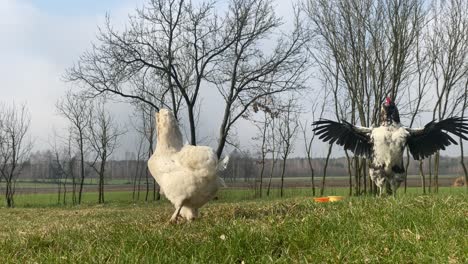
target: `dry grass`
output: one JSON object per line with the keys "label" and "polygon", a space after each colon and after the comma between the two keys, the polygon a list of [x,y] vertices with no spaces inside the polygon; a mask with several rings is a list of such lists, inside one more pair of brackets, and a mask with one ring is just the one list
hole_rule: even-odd
{"label": "dry grass", "polygon": [[457,177],[454,182],[453,185],[455,187],[461,187],[466,185],[465,179],[462,175],[461,177]]}

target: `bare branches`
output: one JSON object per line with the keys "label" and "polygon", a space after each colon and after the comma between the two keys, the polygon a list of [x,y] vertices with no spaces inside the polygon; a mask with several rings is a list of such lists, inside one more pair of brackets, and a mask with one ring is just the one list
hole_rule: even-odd
{"label": "bare branches", "polygon": [[[315,180],[314,178],[315,174],[315,170],[312,163],[312,156],[313,144],[315,137],[315,132],[309,139],[308,133],[311,129],[307,121],[304,123],[299,123],[303,136],[303,141],[309,167],[311,175],[311,181],[312,195],[315,196]],[[318,105],[319,100],[311,98],[312,102],[311,112],[312,116],[312,122],[313,122],[322,118],[323,116],[327,100],[327,96],[325,96],[320,105],[320,109],[318,109],[319,103]],[[316,119],[316,113],[319,112],[318,119]]]}
{"label": "bare branches", "polygon": [[[92,96],[108,93],[146,104],[157,111],[162,107],[171,108],[178,119],[182,100],[187,108],[188,119],[190,126],[190,134],[191,144],[196,144],[195,115],[195,109],[202,84],[206,76],[212,72],[212,66],[217,57],[233,44],[232,28],[225,25],[225,21],[214,14],[214,3],[203,3],[198,6],[194,5],[189,1],[150,0],[143,9],[137,10],[137,14],[129,18],[128,26],[122,31],[114,30],[108,18],[105,27],[101,29],[98,38],[98,44],[93,46],[92,50],[84,54],[76,65],[68,70],[65,79],[82,84],[87,92]],[[140,85],[149,75],[154,81],[146,85]],[[139,85],[128,85],[137,81]]]}
{"label": "bare branches", "polygon": [[217,153],[219,157],[224,149],[225,142],[231,128],[238,119],[246,115],[250,106],[263,97],[273,97],[277,94],[300,89],[305,78],[305,65],[308,59],[302,52],[306,40],[302,32],[301,26],[298,20],[293,32],[288,36],[281,36],[276,39],[276,45],[267,53],[259,47],[264,40],[274,38],[274,31],[279,29],[282,21],[276,16],[270,1],[241,1],[233,0],[229,8],[228,26],[235,30],[234,42],[222,56],[222,60],[217,63],[216,74],[209,79],[214,83],[225,100],[225,106],[222,124],[220,129]]}
{"label": "bare branches", "polygon": [[85,153],[87,148],[86,144],[87,134],[87,129],[91,122],[91,115],[89,114],[92,109],[92,104],[81,95],[74,94],[68,91],[66,95],[57,102],[56,106],[59,113],[67,119],[71,124],[71,129],[73,141],[78,149],[80,157],[80,179],[81,177],[78,199],[78,204],[81,203],[85,174]]}
{"label": "bare branches", "polygon": [[111,156],[118,145],[118,139],[123,133],[121,129],[115,124],[115,120],[113,118],[105,109],[105,102],[103,99],[102,101],[98,101],[94,108],[94,111],[90,113],[91,117],[90,118],[91,121],[88,127],[88,140],[90,145],[93,150],[95,158],[90,165],[96,172],[99,176],[99,194],[98,203],[104,203],[104,179],[107,159]]}
{"label": "bare branches", "polygon": [[[463,79],[468,73],[468,2],[460,0],[451,0],[453,1],[440,2],[434,1],[431,10],[432,21],[429,25],[432,30],[429,33],[427,42],[430,54],[430,62],[432,75],[434,82],[437,99],[433,109],[433,118],[437,117],[440,119],[453,112],[454,108],[461,104],[453,104],[463,93]],[[460,88],[456,92],[455,88]]]}
{"label": "bare branches", "polygon": [[[396,99],[405,82],[412,72],[411,67],[414,57],[412,51],[415,45],[415,41],[424,21],[424,14],[421,1],[416,0],[394,1],[374,0],[360,1],[337,1],[309,0],[307,4],[307,12],[311,22],[312,34],[316,43],[312,48],[314,56],[320,65],[333,75],[337,75],[333,69],[335,64],[339,71],[340,82],[348,91],[348,98],[353,98],[352,110],[356,112],[362,125],[366,125],[377,122],[377,114],[382,100],[387,94]],[[331,59],[331,63],[326,61]]]}
{"label": "bare branches", "polygon": [[295,99],[291,98],[285,103],[284,111],[279,117],[279,125],[278,129],[280,141],[281,156],[283,161],[281,177],[281,192],[280,190],[281,197],[283,196],[284,178],[286,167],[286,162],[288,157],[294,150],[293,144],[297,134],[299,126],[298,115],[296,107],[296,103]]}
{"label": "bare branches", "polygon": [[8,207],[13,207],[16,182],[18,176],[23,168],[25,162],[29,157],[30,152],[32,148],[32,143],[28,136],[30,124],[30,115],[25,105],[18,106],[14,104],[10,105],[0,105],[0,176],[4,179],[6,184],[5,197]]}

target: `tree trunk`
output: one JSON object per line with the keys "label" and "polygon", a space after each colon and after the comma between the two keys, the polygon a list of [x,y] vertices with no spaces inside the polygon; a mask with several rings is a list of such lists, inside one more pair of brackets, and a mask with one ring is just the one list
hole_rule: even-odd
{"label": "tree trunk", "polygon": [[136,192],[137,186],[137,178],[139,174],[139,160],[138,158],[136,166],[136,170],[133,178],[133,185],[132,200],[135,201]]}
{"label": "tree trunk", "polygon": [[346,159],[347,159],[347,163],[349,178],[349,196],[352,196],[353,190],[352,173],[351,162],[347,151],[345,151]]}
{"label": "tree trunk", "polygon": [[311,181],[312,195],[315,196],[315,182],[314,175],[315,177],[314,173],[315,173],[312,163],[310,155],[310,153],[308,153],[308,163],[311,173]]}
{"label": "tree trunk", "polygon": [[355,195],[358,196],[360,195],[360,182],[359,178],[360,176],[359,165],[359,161],[357,156],[354,156],[353,158],[354,162],[355,180]]}
{"label": "tree trunk", "polygon": [[367,172],[366,159],[361,159],[362,165],[363,184],[364,190],[363,189],[364,194],[367,194]]}
{"label": "tree trunk", "polygon": [[263,178],[265,163],[265,158],[263,155],[262,160],[262,162],[260,175],[259,192],[259,196],[261,199],[262,195],[262,188]]}
{"label": "tree trunk", "polygon": [[[270,194],[271,185],[273,174],[273,172],[270,173],[269,181],[267,189],[267,191],[266,195],[269,196]],[[274,166],[273,164],[272,167]]]}
{"label": "tree trunk", "polygon": [[431,193],[432,191],[432,185],[433,187],[432,178],[432,156],[430,156],[428,160],[429,170],[429,183],[428,192]]}
{"label": "tree trunk", "polygon": [[77,185],[75,175],[73,175],[72,180],[72,204],[75,205],[77,203],[76,192]]}
{"label": "tree trunk", "polygon": [[138,178],[137,191],[137,200],[141,199],[140,198],[141,188],[142,177],[143,173],[140,173],[138,177],[140,178]]}
{"label": "tree trunk", "polygon": [[[464,161],[464,151],[463,140],[460,136],[459,140],[460,144],[460,161],[463,171],[464,171],[465,185],[466,192],[468,193],[468,171]],[[464,97],[463,108],[461,114],[461,115],[462,120],[465,116],[465,110],[467,106],[468,100],[468,77],[465,84],[465,90]]]}
{"label": "tree trunk", "polygon": [[423,194],[426,194],[426,190],[425,177],[423,169],[423,162],[421,159],[419,162],[419,168],[421,179]]}
{"label": "tree trunk", "polygon": [[221,157],[223,150],[225,146],[227,135],[227,130],[229,120],[231,105],[230,103],[226,103],[222,123],[219,132],[219,139],[218,146],[216,152],[218,159]]}
{"label": "tree trunk", "polygon": [[274,171],[274,167],[276,163],[275,156],[275,150],[273,150],[272,155],[272,164],[270,170],[270,175],[267,191],[267,196],[269,196],[270,192],[272,179]]}
{"label": "tree trunk", "polygon": [[324,168],[323,174],[321,187],[320,194],[322,197],[324,194],[325,186],[326,174],[329,160],[332,150],[332,148],[333,144],[330,144],[329,147],[325,163]]}
{"label": "tree trunk", "polygon": [[434,192],[437,193],[438,193],[438,182],[439,170],[440,152],[438,151],[437,150],[435,158],[434,171]]}
{"label": "tree trunk", "polygon": [[[104,203],[104,185],[105,167],[106,161],[107,160],[103,159],[101,161],[99,173],[99,199],[98,203]],[[105,151],[104,154],[105,155],[106,155]]]}
{"label": "tree trunk", "polygon": [[283,162],[281,177],[281,182],[280,193],[280,197],[283,197],[284,181],[284,177],[286,165],[286,157],[285,159],[284,157]]}
{"label": "tree trunk", "polygon": [[85,174],[84,163],[84,147],[83,136],[80,131],[80,158],[81,156],[80,164],[81,168],[80,175],[81,177],[80,186],[78,198],[78,204],[81,204],[82,199],[82,195],[84,183]]}
{"label": "tree trunk", "polygon": [[[195,105],[187,104],[188,112],[189,123],[190,127],[191,145],[196,146],[197,142],[196,141],[196,130],[195,119],[193,109]],[[221,152],[218,157],[219,158],[222,152],[222,149]]]}
{"label": "tree trunk", "polygon": [[12,191],[12,184],[11,179],[7,179],[6,181],[6,185],[5,196],[7,204],[7,207],[10,208],[14,207],[14,203]]}
{"label": "tree trunk", "polygon": [[459,139],[460,145],[460,161],[463,171],[464,171],[465,185],[466,192],[468,192],[468,171],[464,161],[464,152],[463,139],[461,138]]}
{"label": "tree trunk", "polygon": [[57,178],[58,191],[57,204],[60,204],[61,200],[61,187],[62,185],[60,177],[58,180]]}
{"label": "tree trunk", "polygon": [[65,174],[65,178],[63,184],[63,202],[64,206],[66,204],[66,200],[67,188],[66,186],[68,178],[68,174]]}

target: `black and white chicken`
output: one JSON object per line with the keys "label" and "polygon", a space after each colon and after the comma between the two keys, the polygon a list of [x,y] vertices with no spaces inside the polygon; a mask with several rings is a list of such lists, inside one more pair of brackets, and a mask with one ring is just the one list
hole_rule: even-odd
{"label": "black and white chicken", "polygon": [[447,132],[468,141],[466,135],[468,132],[468,119],[464,119],[459,117],[451,117],[438,122],[432,121],[427,124],[422,128],[409,128],[401,125],[397,107],[388,96],[382,105],[380,119],[380,126],[371,128],[358,126],[353,125],[343,120],[341,123],[324,119],[314,122],[315,127],[314,131],[319,138],[325,142],[332,143],[343,146],[345,150],[350,150],[356,155],[370,159],[369,174],[373,182],[379,187],[380,195],[382,195],[384,187],[387,194],[395,193],[400,184],[404,179],[403,153],[406,146],[408,147],[410,152],[415,160],[419,160],[429,156],[440,150],[444,150],[446,146],[458,143]]}

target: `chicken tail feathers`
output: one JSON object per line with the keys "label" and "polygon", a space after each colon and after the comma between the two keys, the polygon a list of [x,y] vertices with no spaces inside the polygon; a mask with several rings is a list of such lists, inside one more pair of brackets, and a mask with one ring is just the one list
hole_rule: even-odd
{"label": "chicken tail feathers", "polygon": [[229,156],[225,156],[222,160],[218,162],[217,169],[218,172],[224,171],[227,167],[229,162],[230,157]]}

